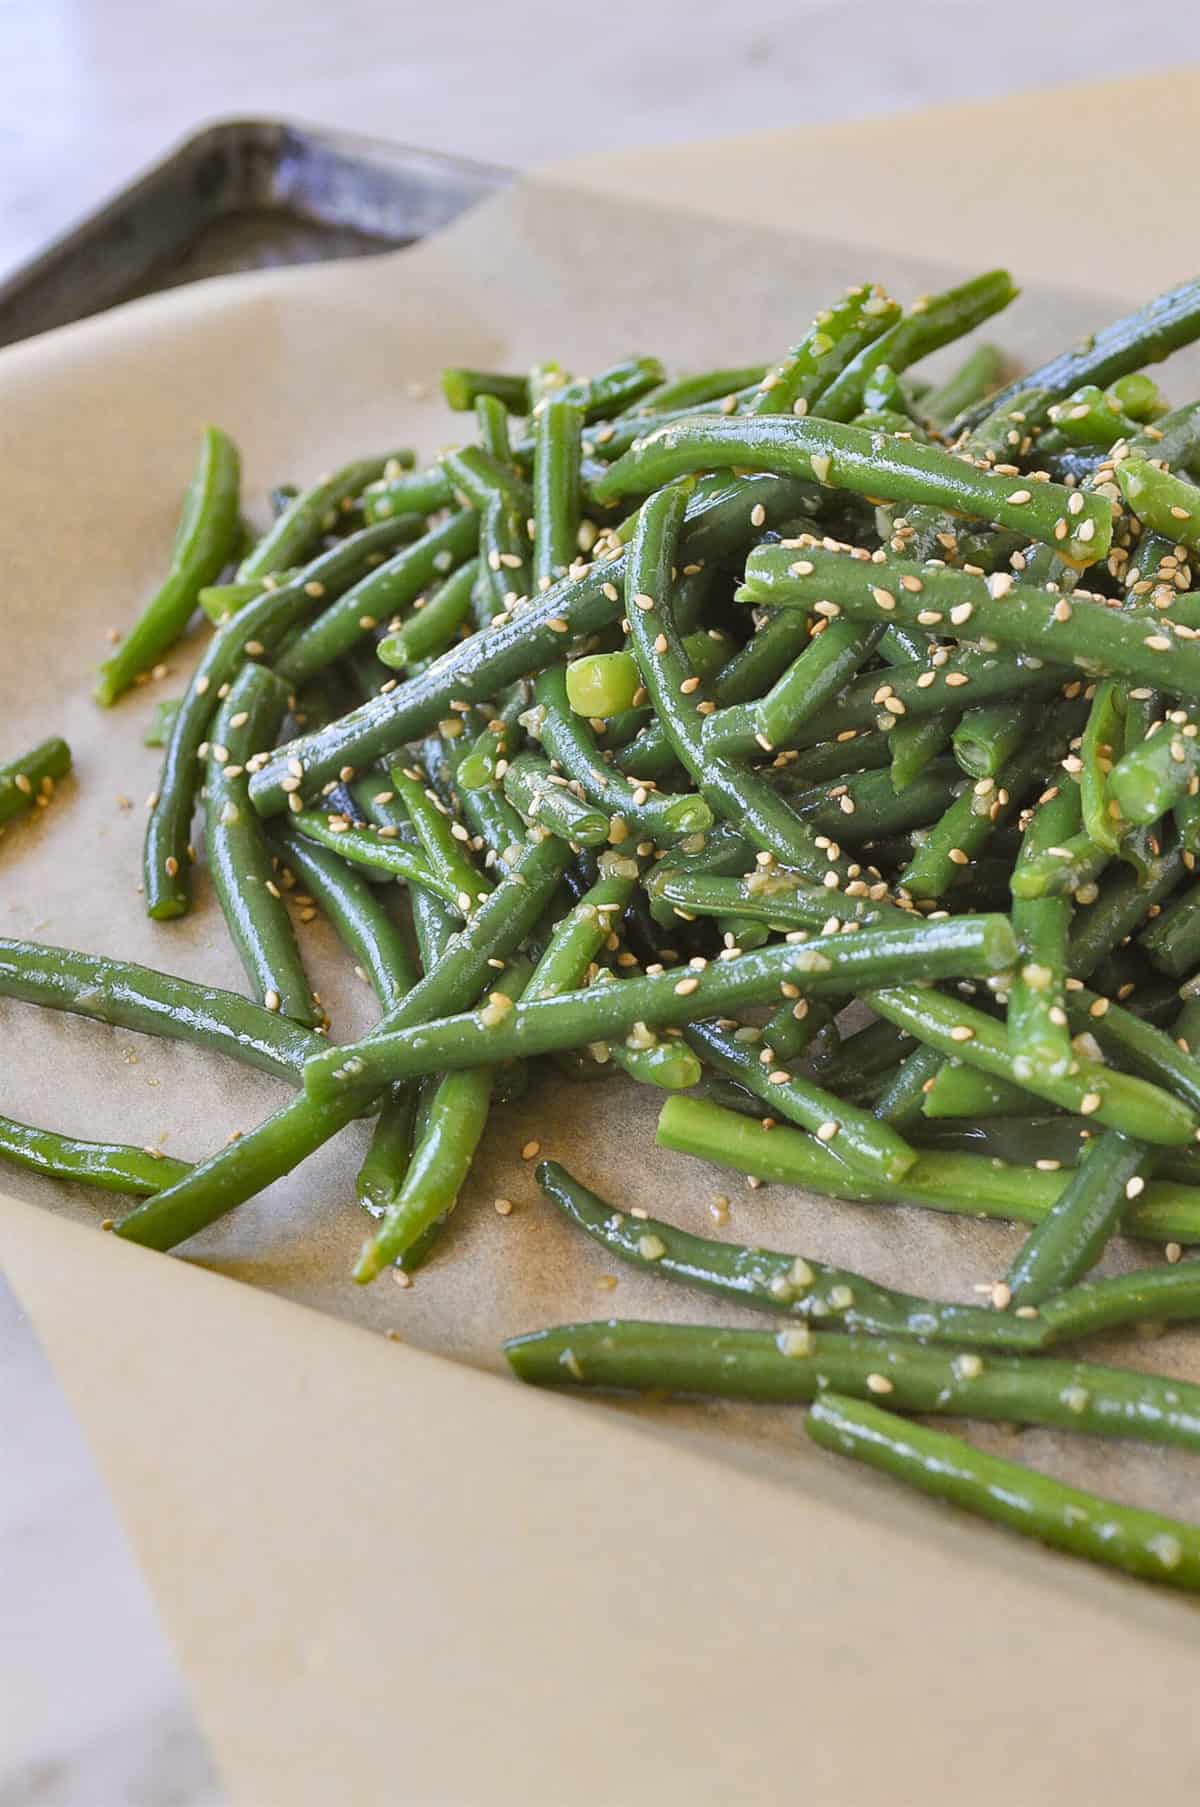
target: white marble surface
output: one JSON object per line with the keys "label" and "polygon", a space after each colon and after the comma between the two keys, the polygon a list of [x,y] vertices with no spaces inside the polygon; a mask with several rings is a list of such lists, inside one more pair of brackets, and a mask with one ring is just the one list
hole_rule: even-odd
{"label": "white marble surface", "polygon": [[[1097,0],[1069,9],[1023,0],[988,9],[966,0],[753,0],[697,7],[688,0],[610,0],[602,10],[569,8],[560,0],[511,0],[503,8],[472,0],[417,8],[366,0],[209,0],[201,8],[111,0],[0,0],[0,66],[7,74],[0,123],[0,278],[197,124],[241,113],[289,117],[521,166],[626,143],[671,143],[722,133],[905,108],[1200,62],[1200,15],[1175,0],[1142,0],[1133,25],[1126,0]],[[219,1799],[160,1630],[64,1403],[7,1296],[0,1303],[0,1807],[215,1807]]]}

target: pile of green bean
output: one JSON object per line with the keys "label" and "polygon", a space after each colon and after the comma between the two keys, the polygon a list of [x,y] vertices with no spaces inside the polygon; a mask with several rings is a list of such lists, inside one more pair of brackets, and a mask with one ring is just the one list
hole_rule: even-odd
{"label": "pile of green bean", "polygon": [[[1200,1317],[1200,1266],[1179,1258],[1200,1232],[1200,599],[1190,567],[1200,543],[1200,402],[1171,409],[1146,368],[1200,336],[1200,280],[1184,284],[1023,376],[984,344],[934,387],[919,362],[1000,312],[1017,292],[1000,269],[904,308],[869,283],[838,296],[778,362],[669,379],[655,357],[634,357],[585,379],[548,362],[523,375],[447,369],[445,398],[473,427],[424,470],[403,450],[355,461],[304,490],[281,485],[266,534],[246,537],[236,447],[210,428],[186,501],[166,582],[101,670],[101,704],[152,678],[198,607],[213,627],[184,696],[160,707],[152,735],[165,752],[144,846],[145,907],[160,922],[189,912],[199,845],[253,999],[79,954],[0,942],[0,993],[154,1033],[189,1036],[292,1081],[296,1095],[264,1123],[194,1166],[0,1121],[0,1157],[141,1196],[114,1231],[162,1251],[177,1246],[295,1167],[355,1118],[375,1120],[357,1190],[372,1221],[354,1279],[426,1260],[468,1176],[490,1112],[542,1057],[581,1079],[615,1073],[664,1089],[660,1145],[829,1198],[1001,1217],[1031,1228],[987,1306],[924,1300],[798,1254],[732,1246],[605,1203],[549,1162],[542,1189],[579,1228],[621,1259],[776,1315],[764,1331],[610,1322],[541,1330],[507,1345],[515,1373],[535,1383],[805,1401],[812,1437],[1045,1540],[1165,1583],[1200,1586],[1200,1533],[1028,1474],[896,1414],[942,1412],[1200,1447],[1200,1388],[1051,1352],[1100,1331]],[[326,914],[379,998],[375,1029],[337,1047],[308,978],[288,896]],[[52,741],[0,778],[0,819],[45,797],[70,757]],[[1117,1234],[1166,1246],[1167,1263],[1104,1279],[1091,1273]]]}

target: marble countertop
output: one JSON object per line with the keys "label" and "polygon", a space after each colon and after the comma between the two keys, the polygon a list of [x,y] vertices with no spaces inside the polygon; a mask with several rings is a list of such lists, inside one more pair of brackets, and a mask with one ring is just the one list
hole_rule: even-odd
{"label": "marble countertop", "polygon": [[[1144,0],[1131,32],[1127,5],[1101,0],[1053,25],[1043,0],[1013,0],[988,14],[962,0],[910,0],[901,18],[887,0],[747,0],[698,10],[686,0],[610,0],[601,15],[571,14],[555,0],[514,0],[501,11],[475,0],[429,8],[384,9],[374,0],[344,0],[336,7],[307,0],[209,0],[203,8],[147,7],[139,0],[0,0],[0,62],[9,75],[0,127],[0,279],[195,127],[224,116],[266,115],[349,129],[518,167],[631,143],[664,144],[779,125],[886,112],[1200,61],[1200,20],[1169,0]],[[68,1410],[10,1296],[0,1296],[0,1807],[217,1807],[221,1801],[160,1627]]]}

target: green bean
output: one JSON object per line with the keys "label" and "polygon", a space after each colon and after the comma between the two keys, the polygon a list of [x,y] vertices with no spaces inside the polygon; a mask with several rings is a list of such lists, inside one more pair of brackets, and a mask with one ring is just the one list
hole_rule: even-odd
{"label": "green bean", "polygon": [[997,776],[1002,768],[1027,741],[1038,718],[1037,707],[1019,696],[965,711],[952,731],[951,742],[955,758],[962,770],[977,780]]}
{"label": "green bean", "polygon": [[1138,423],[1156,421],[1168,413],[1168,406],[1154,380],[1142,372],[1133,372],[1118,378],[1109,385],[1109,393],[1117,406]]}
{"label": "green bean", "polygon": [[1111,1128],[1091,1145],[1046,1219],[1032,1231],[1011,1265],[1005,1280],[1015,1305],[1039,1304],[1083,1277],[1101,1257],[1111,1235],[1117,1228],[1128,1201],[1142,1191],[1149,1162],[1146,1147]]}
{"label": "green bean", "polygon": [[393,766],[389,771],[389,784],[416,830],[426,859],[438,878],[452,890],[454,903],[464,916],[470,916],[495,888],[481,873],[464,845],[467,831],[451,819],[444,806],[433,798],[422,784],[415,768]]}
{"label": "green bean", "polygon": [[710,828],[714,813],[702,797],[694,793],[669,793],[637,786],[613,766],[606,763],[586,723],[572,711],[568,697],[568,673],[558,666],[551,666],[538,677],[535,695],[543,714],[540,729],[541,742],[568,780],[579,788],[587,802],[610,816],[609,833],[619,838],[621,828],[639,838],[647,837],[665,845]]}
{"label": "green bean", "polygon": [[[252,780],[252,795],[260,813],[273,814],[286,806],[289,760],[300,761],[318,786],[336,775],[345,764],[362,768],[424,732],[447,714],[451,700],[484,701],[495,696],[514,680],[563,656],[563,620],[570,635],[580,636],[599,631],[620,619],[624,560],[597,560],[582,576],[566,578],[512,616],[497,619],[488,630],[455,645],[423,671],[385,695],[372,698],[338,725],[285,746]],[[800,489],[791,481],[752,476],[698,485],[689,503],[685,537],[686,561],[706,563],[744,545],[750,514],[761,510],[767,524],[794,516]]]}
{"label": "green bean", "polygon": [[523,681],[519,681],[505,699],[498,713],[494,715],[470,747],[458,761],[456,775],[460,784],[467,790],[496,782],[502,775],[501,764],[514,756],[524,737],[521,718],[530,705],[530,693]]}
{"label": "green bean", "polygon": [[1092,884],[1108,865],[1110,857],[1106,849],[1098,847],[1087,833],[1080,832],[1066,837],[1056,846],[1046,848],[1020,861],[1011,876],[1014,898],[1027,899],[1060,897]]}
{"label": "green bean", "polygon": [[1197,747],[1200,725],[1195,711],[1178,710],[1154,724],[1147,736],[1118,759],[1110,775],[1108,788],[1124,819],[1138,826],[1151,825],[1189,795],[1200,794],[1200,754]]}
{"label": "green bean", "polygon": [[284,865],[290,870],[298,883],[330,920],[354,962],[365,973],[385,1011],[394,1007],[411,987],[416,978],[398,922],[386,908],[377,889],[362,879],[354,869],[325,847],[310,841],[284,822],[275,828],[272,837]]}
{"label": "green bean", "polygon": [[943,1058],[922,1100],[921,1109],[923,1116],[930,1119],[967,1118],[982,1116],[1025,1116],[1041,1103],[1023,1084]]}
{"label": "green bean", "polygon": [[875,368],[883,362],[899,373],[934,351],[966,334],[1012,301],[1017,293],[1008,272],[996,269],[912,306],[886,333],[860,354],[822,396],[821,409],[832,420],[846,420],[861,409],[865,386]]}
{"label": "green bean", "polygon": [[935,1302],[877,1285],[859,1274],[797,1255],[724,1243],[688,1233],[657,1218],[626,1215],[583,1186],[556,1162],[542,1161],[535,1176],[545,1196],[606,1251],[641,1268],[737,1301],[849,1333],[907,1337],[1015,1352],[1040,1350],[1047,1339],[1043,1323],[977,1306]]}
{"label": "green bean", "polygon": [[30,1126],[6,1117],[0,1117],[0,1159],[49,1178],[137,1196],[153,1193],[183,1177],[189,1170],[188,1163],[168,1157],[160,1149],[80,1140]]}
{"label": "green bean", "polygon": [[238,582],[263,577],[312,558],[320,536],[335,525],[339,514],[371,483],[413,464],[412,452],[401,451],[374,458],[355,460],[296,496],[249,555],[242,560],[237,572]]}
{"label": "green bean", "polygon": [[[355,534],[309,564],[294,583],[269,590],[218,631],[210,640],[172,723],[159,786],[147,825],[142,869],[148,915],[164,921],[187,913],[191,895],[189,842],[201,747],[222,686],[231,684],[246,661],[270,656],[290,628],[312,611],[315,602],[307,586],[318,583],[326,592],[356,581],[375,555],[395,544],[396,526],[385,522]],[[281,796],[292,795],[291,774],[285,762],[282,776],[288,783]]]}
{"label": "green bean", "polygon": [[408,472],[392,477],[386,477],[368,485],[363,492],[364,519],[368,525],[400,515],[413,514],[428,516],[452,504],[451,482],[439,464],[420,472]]}
{"label": "green bean", "polygon": [[1076,913],[1068,945],[1068,959],[1071,972],[1079,979],[1087,979],[1108,955],[1148,917],[1177,886],[1184,869],[1180,850],[1173,847],[1154,859],[1146,877],[1129,870],[1122,870],[1109,880],[1096,899],[1087,908]]}
{"label": "green bean", "polygon": [[474,554],[478,533],[477,517],[466,511],[452,516],[391,556],[338,598],[297,634],[274,663],[278,674],[296,688],[304,684],[320,670],[348,652],[377,623],[412,603],[423,588]]}
{"label": "green bean", "polygon": [[999,826],[1014,814],[1033,783],[1040,782],[1065,753],[1073,730],[1079,725],[1081,704],[1067,703],[1047,715],[1038,731],[1031,735],[1000,773],[1000,780],[982,779],[957,797],[934,824],[895,884],[909,896],[920,900],[943,899],[970,860],[978,858]]}
{"label": "green bean", "polygon": [[956,719],[950,710],[921,720],[899,721],[887,734],[886,745],[890,753],[889,775],[894,790],[899,794],[912,783],[951,745]]}
{"label": "green bean", "polygon": [[[433,1075],[420,1085],[396,1085],[384,1099],[372,1130],[370,1144],[356,1175],[356,1193],[360,1204],[373,1218],[381,1219],[400,1195],[409,1171],[415,1139],[428,1125],[427,1111],[421,1108],[432,1104],[438,1081]],[[417,887],[410,894],[413,924],[424,971],[428,972],[443,955],[456,926],[457,916],[433,892]],[[418,979],[406,949],[402,947],[398,959],[383,959],[381,973],[369,967],[383,1011],[395,1008]],[[390,801],[385,806],[372,799],[369,812],[378,825],[395,826],[398,835],[415,847],[418,836],[403,811]],[[440,1236],[440,1223],[434,1222],[395,1263],[407,1271],[422,1263]],[[332,856],[325,856],[357,884],[362,882]]]}
{"label": "green bean", "polygon": [[1027,1090],[1064,1109],[1095,1118],[1098,1123],[1155,1144],[1176,1145],[1190,1142],[1198,1122],[1187,1105],[1146,1081],[1114,1071],[1097,1062],[1078,1056],[1072,1072],[1057,1076],[1040,1069],[1031,1073],[1017,1067],[1002,1025],[958,1000],[930,991],[895,988],[866,994],[866,1000],[876,1012],[946,1054],[996,1077],[1023,1085]]}
{"label": "green bean", "polygon": [[883,633],[880,627],[846,621],[828,623],[754,707],[754,737],[767,750],[790,743],[798,727],[819,709],[833,702],[845,685],[869,659]]}
{"label": "green bean", "polygon": [[529,405],[528,382],[525,376],[484,372],[458,367],[444,367],[441,373],[442,388],[448,405],[456,411],[467,411],[473,408],[479,395],[495,396],[511,413],[520,415],[527,412]]}
{"label": "green bean", "polygon": [[475,398],[474,410],[481,445],[484,451],[503,465],[508,466],[512,465],[512,452],[509,429],[509,412],[498,397],[490,394],[480,393]]}
{"label": "green bean", "polygon": [[1117,398],[1094,384],[1086,384],[1046,410],[1046,418],[1052,429],[1039,437],[1039,452],[1047,448],[1047,442],[1059,441],[1072,445],[1097,446],[1108,451],[1118,440],[1138,433],[1138,423],[1124,413]]}
{"label": "green bean", "polygon": [[309,1027],[316,1027],[325,1020],[305,971],[288,911],[275,880],[274,865],[259,819],[249,804],[245,773],[248,757],[262,745],[271,746],[288,707],[288,686],[267,669],[250,665],[242,671],[217,713],[206,766],[205,848],[212,881],[232,942],[259,1002]]}
{"label": "green bean", "polygon": [[[198,591],[195,602],[214,624],[219,624],[259,597],[269,585],[262,579],[252,579],[245,582],[234,582],[223,584],[207,584]],[[279,580],[285,582],[294,580],[296,571],[279,574]]]}
{"label": "green bean", "polygon": [[380,661],[391,670],[413,669],[420,661],[438,656],[452,645],[470,615],[472,590],[481,572],[478,558],[470,558],[441,583],[424,599],[416,598],[412,612],[378,642],[375,651]]}
{"label": "green bean", "polygon": [[[918,662],[892,668],[885,684],[878,673],[865,673],[848,685],[837,702],[810,719],[795,736],[797,748],[805,749],[845,734],[874,729],[890,733],[899,723],[917,722],[959,711],[968,704],[982,704],[1019,690],[1028,698],[1046,698],[1060,695],[1068,674],[1061,667],[1045,668],[1041,660],[1008,653],[993,654],[967,647],[934,663]],[[887,688],[884,700],[877,700],[880,690]],[[780,608],[780,616],[791,612]]]}
{"label": "green bean", "polygon": [[652,905],[664,904],[686,915],[735,916],[764,924],[781,932],[799,929],[818,931],[834,916],[841,923],[855,922],[867,926],[904,922],[906,913],[892,903],[865,895],[852,897],[805,881],[793,873],[759,868],[744,876],[732,878],[702,873],[679,872],[666,860],[649,871],[644,882]]}
{"label": "green bean", "polygon": [[[544,1193],[567,1217],[611,1253],[647,1270],[755,1306],[854,1334],[901,1336],[1018,1353],[1042,1352],[1059,1343],[1146,1322],[1188,1320],[1200,1313],[1200,1261],[1077,1284],[1022,1315],[983,1307],[928,1300],[880,1286],[857,1273],[793,1254],[727,1244],[687,1233],[655,1217],[626,1216],[579,1183],[556,1162],[542,1162],[535,1174]],[[639,1246],[645,1236],[652,1239],[647,1253]]]}
{"label": "green bean", "polygon": [[603,846],[610,837],[610,818],[604,811],[580,799],[561,776],[555,773],[547,760],[530,753],[521,753],[508,762],[502,781],[505,795],[526,820],[570,843],[588,846]]}
{"label": "green bean", "polygon": [[1116,466],[1116,479],[1126,504],[1146,525],[1165,535],[1173,535],[1177,542],[1193,550],[1200,549],[1200,492],[1195,484],[1162,470],[1144,458],[1128,457]]}
{"label": "green bean", "polygon": [[1148,923],[1137,941],[1160,970],[1182,980],[1192,972],[1200,962],[1200,892],[1194,886]]}
{"label": "green bean", "polygon": [[836,1145],[836,1153],[852,1168],[896,1182],[916,1162],[917,1154],[893,1129],[814,1083],[783,1068],[769,1067],[760,1062],[754,1046],[712,1023],[694,1023],[685,1030],[685,1040],[706,1062],[768,1104],[771,1112],[815,1134],[827,1146]]}
{"label": "green bean", "polygon": [[[761,416],[686,420],[658,429],[615,461],[591,486],[594,499],[604,502],[646,493],[683,475],[722,468],[768,471],[886,500],[924,503],[1017,529],[1049,544],[1064,558],[1083,566],[1107,555],[1111,536],[1111,507],[1104,498],[1045,482],[1029,488],[1025,480],[982,471],[938,447],[921,445],[816,417]],[[1083,509],[1072,515],[1066,511],[1072,494],[1083,497]]]}
{"label": "green bean", "polygon": [[641,411],[658,413],[714,403],[732,394],[760,383],[767,372],[767,367],[760,365],[711,370],[663,384],[639,398],[636,405]]}
{"label": "green bean", "polygon": [[348,823],[344,817],[329,817],[313,809],[291,817],[291,826],[306,839],[333,852],[340,858],[369,872],[431,890],[464,915],[469,914],[459,902],[459,892],[454,883],[437,872],[424,854],[394,839],[382,838],[376,829],[358,827]]}
{"label": "green bean", "polygon": [[1067,992],[1067,1006],[1071,1027],[1078,1034],[1087,1033],[1109,1057],[1143,1077],[1167,1089],[1195,1109],[1200,1109],[1200,1061],[1178,1046],[1177,1040],[1115,1003],[1075,983]]}
{"label": "green bean", "polygon": [[578,555],[577,538],[580,519],[580,448],[583,414],[580,407],[560,398],[550,398],[536,412],[534,431],[535,444],[533,509],[534,527],[534,580],[540,591],[548,588],[553,581],[563,576]]}
{"label": "green bean", "polygon": [[214,582],[234,552],[239,525],[240,458],[235,444],[216,427],[206,428],[197,464],[187,491],[166,579],[113,654],[102,664],[94,694],[97,701],[110,706],[164,655],[183,633],[203,587]]}
{"label": "green bean", "polygon": [[[1009,989],[1007,1012],[1008,1037],[1016,1077],[1039,1070],[1058,1077],[1068,1072],[1072,1059],[1065,1004],[1067,945],[1072,905],[1062,896],[1030,898],[1017,893],[1013,899],[1012,922],[1020,947],[1020,958]],[[1014,881],[1025,865],[1063,842],[1079,821],[1079,790],[1065,778],[1041,799],[1025,832],[1014,873]]]}
{"label": "green bean", "polygon": [[798,344],[792,348],[787,358],[763,377],[745,410],[746,414],[792,414],[800,416],[819,409],[820,399],[849,363],[899,321],[902,310],[876,286],[860,284],[820,314]]}
{"label": "green bean", "polygon": [[[402,1183],[384,1212],[377,1229],[364,1245],[352,1274],[357,1284],[367,1284],[430,1230],[437,1220],[452,1211],[469,1172],[489,1115],[495,1074],[487,1067],[443,1075],[431,1097],[424,1127],[417,1140]],[[528,974],[528,966],[519,962],[497,977],[488,1003],[494,1008],[502,997],[506,1002],[520,993]]]}
{"label": "green bean", "polygon": [[[564,401],[581,409],[586,421],[610,418],[663,384],[665,373],[659,360],[652,357],[639,357],[621,361],[589,378],[566,382],[548,391],[545,398]],[[532,412],[537,412],[536,401]]]}
{"label": "green bean", "polygon": [[945,1060],[938,1049],[919,1043],[914,1051],[903,1059],[874,1101],[874,1115],[895,1128],[910,1131],[921,1122],[922,1113],[931,1089],[946,1066]]}
{"label": "green bean", "polygon": [[700,680],[690,667],[671,610],[672,573],[676,564],[678,537],[685,506],[684,488],[677,486],[660,491],[643,505],[626,569],[626,611],[632,647],[653,705],[675,752],[713,812],[733,820],[754,845],[812,877],[837,868],[788,804],[757,774],[739,769],[704,745],[702,729],[709,700],[699,696]]}
{"label": "green bean", "polygon": [[641,678],[635,660],[625,651],[587,655],[571,661],[566,667],[564,680],[568,707],[586,718],[605,718],[617,715],[634,707],[634,700],[641,686]]}
{"label": "green bean", "polygon": [[1112,791],[1110,777],[1123,743],[1126,710],[1124,689],[1110,680],[1096,686],[1080,748],[1080,796],[1083,826],[1089,838],[1111,856],[1117,853],[1128,824],[1123,822],[1120,804]]}
{"label": "green bean", "polygon": [[[633,654],[623,651],[584,655],[569,662],[565,668],[567,700],[572,710],[590,720],[605,719],[609,730],[614,726],[610,718],[629,714],[644,717],[650,712],[633,703],[641,687],[641,674]],[[695,672],[705,678],[714,676],[727,666],[735,643],[718,628],[684,634],[683,645]]]}
{"label": "green bean", "polygon": [[[1044,1220],[1066,1183],[1061,1173],[1008,1165],[980,1154],[920,1150],[919,1159],[898,1182],[883,1182],[855,1172],[811,1137],[782,1125],[764,1134],[760,1122],[702,1100],[674,1096],[662,1106],[656,1139],[661,1147],[692,1155],[750,1175],[853,1202],[909,1204],[941,1212],[1035,1224]],[[1152,1179],[1143,1194],[1127,1208],[1122,1227],[1125,1234],[1153,1242],[1200,1243],[1200,1187]]]}
{"label": "green bean", "polygon": [[[1088,338],[1078,348],[1064,352],[988,400],[987,409],[993,409],[1021,389],[1035,384],[1047,390],[1050,401],[1088,382],[1106,386],[1147,364],[1160,361],[1174,350],[1191,342],[1200,332],[1200,282],[1193,280],[1177,286]],[[983,417],[984,407],[976,405],[956,425],[974,425]]]}
{"label": "green bean", "polygon": [[919,411],[930,421],[939,426],[946,426],[966,409],[982,401],[997,388],[1003,377],[1005,362],[1002,352],[993,345],[982,343],[973,349],[946,381],[922,398]]}
{"label": "green bean", "polygon": [[83,1016],[117,1027],[166,1038],[191,1041],[295,1083],[305,1056],[320,1045],[319,1038],[300,1026],[239,995],[126,962],[60,948],[0,938],[0,995]]}
{"label": "green bean", "polygon": [[164,747],[168,742],[172,725],[181,704],[181,698],[161,698],[155,705],[154,715],[142,738],[142,744],[148,747],[157,748]]}
{"label": "green bean", "polygon": [[[303,1096],[197,1166],[185,1179],[117,1223],[116,1233],[127,1239],[165,1251],[191,1236],[298,1165],[354,1118],[358,1101],[339,1098],[324,1106]],[[559,844],[549,839],[528,848],[507,879],[448,946],[442,960],[381,1020],[380,1029],[422,1022],[442,1009],[466,1007],[492,975],[491,960],[506,958],[517,948],[543,912],[561,878],[568,854]]]}
{"label": "green bean", "polygon": [[809,1402],[828,1391],[860,1398],[886,1394],[890,1410],[935,1413],[1048,1427],[1200,1450],[1200,1386],[1135,1371],[1055,1358],[957,1352],[897,1338],[847,1336],[798,1325],[776,1332],[611,1320],[565,1325],[508,1340],[503,1348],[516,1375],[529,1383],[798,1403]]}
{"label": "green bean", "polygon": [[[1030,585],[1015,586],[996,598],[985,579],[954,571],[896,561],[886,570],[888,588],[873,580],[885,575],[878,568],[840,554],[806,547],[796,556],[790,547],[776,545],[757,548],[747,560],[747,579],[736,599],[770,606],[807,608],[822,600],[857,619],[878,620],[882,614],[909,624],[963,630],[969,620],[971,638],[985,637],[1015,651],[1078,666],[1091,676],[1112,675],[1136,684],[1161,684],[1166,676],[1164,653],[1171,656],[1170,683],[1183,694],[1200,694],[1200,648],[1175,636],[1171,618],[1151,611],[1111,610],[1103,600],[1088,600],[1077,593],[1070,600]],[[919,595],[903,587],[905,577],[915,577],[922,587]]]}
{"label": "green bean", "polygon": [[16,759],[0,764],[0,826],[46,802],[53,794],[56,781],[66,775],[71,769],[71,754],[66,742],[58,737],[50,737]]}
{"label": "green bean", "polygon": [[[1016,949],[1006,918],[978,916],[826,938],[820,947],[774,946],[707,964],[703,971],[664,972],[517,1007],[497,1025],[467,1014],[389,1035],[379,1033],[308,1064],[306,1082],[317,1100],[378,1089],[385,1081],[436,1069],[483,1064],[500,1059],[551,1052],[626,1033],[638,1022],[660,1027],[696,1020],[776,997],[782,984],[819,994],[860,990],[875,972],[920,974],[922,978],[981,976],[1005,969]],[[1172,1140],[1166,1125],[1158,1140]],[[1190,1127],[1191,1115],[1175,1107]]]}
{"label": "green bean", "polygon": [[1189,1589],[1200,1587],[1200,1539],[1193,1527],[1161,1515],[1109,1501],[1008,1460],[976,1449],[960,1438],[904,1421],[866,1402],[828,1391],[813,1403],[804,1425],[811,1439],[827,1451],[856,1459],[925,1493],[1060,1550],[1149,1581]]}

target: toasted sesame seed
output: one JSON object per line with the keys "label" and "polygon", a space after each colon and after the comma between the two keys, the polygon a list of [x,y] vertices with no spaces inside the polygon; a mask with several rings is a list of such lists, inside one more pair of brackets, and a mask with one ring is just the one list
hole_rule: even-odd
{"label": "toasted sesame seed", "polygon": [[692,977],[687,977],[678,981],[673,988],[676,995],[689,995],[695,992],[699,986],[699,979]]}
{"label": "toasted sesame seed", "polygon": [[1103,1101],[1099,1093],[1092,1091],[1084,1094],[1079,1103],[1080,1114],[1087,1115],[1093,1114],[1100,1109]]}
{"label": "toasted sesame seed", "polygon": [[990,1288],[990,1297],[993,1308],[1000,1311],[1007,1310],[1012,1301],[1012,1290],[1005,1281],[999,1281]]}
{"label": "toasted sesame seed", "polygon": [[1007,496],[1007,501],[1010,505],[1019,506],[1026,504],[1032,500],[1032,493],[1029,489],[1019,488]]}
{"label": "toasted sesame seed", "polygon": [[963,1024],[953,1025],[949,1032],[950,1039],[956,1042],[967,1042],[974,1038],[975,1032],[971,1026]]}
{"label": "toasted sesame seed", "polygon": [[894,1392],[894,1382],[886,1376],[876,1372],[866,1375],[866,1385],[869,1391],[878,1395],[885,1395]]}

